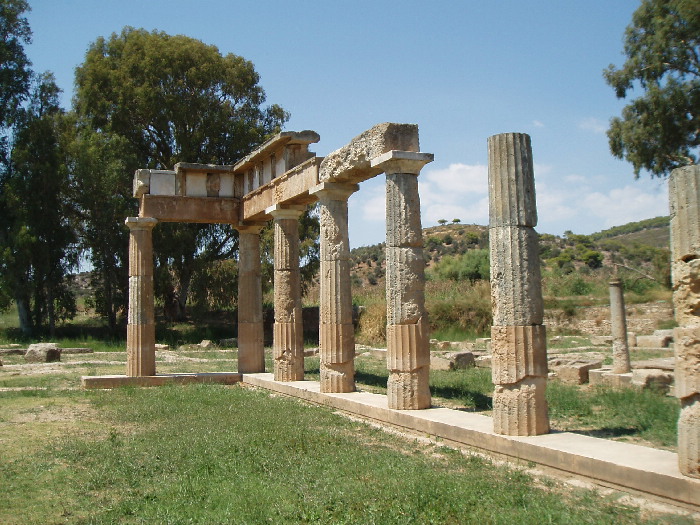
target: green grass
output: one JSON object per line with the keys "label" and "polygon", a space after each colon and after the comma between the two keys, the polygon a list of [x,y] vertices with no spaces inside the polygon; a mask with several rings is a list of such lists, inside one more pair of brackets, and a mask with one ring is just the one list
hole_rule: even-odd
{"label": "green grass", "polygon": [[103,391],[51,392],[58,410],[77,405],[82,410],[66,420],[43,426],[38,422],[21,422],[46,412],[47,393],[5,393],[3,401],[14,407],[7,416],[18,432],[0,426],[0,435],[10,453],[0,456],[0,522],[8,524],[85,523],[472,523],[644,523],[638,511],[608,500],[593,492],[563,487],[554,481],[542,482],[521,471],[496,465],[482,458],[388,434],[364,424],[347,420],[329,410],[255,390],[208,385]]}

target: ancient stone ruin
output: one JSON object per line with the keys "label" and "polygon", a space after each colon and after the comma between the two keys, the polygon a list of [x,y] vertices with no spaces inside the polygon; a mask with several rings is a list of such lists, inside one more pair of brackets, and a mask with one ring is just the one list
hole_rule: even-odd
{"label": "ancient stone ruin", "polygon": [[[416,125],[386,123],[375,126],[322,159],[307,149],[320,138],[314,131],[281,132],[233,166],[178,163],[173,170],[137,170],[134,181],[134,196],[139,199],[139,216],[125,219],[130,231],[129,294],[126,378],[137,384],[163,384],[156,378],[153,285],[152,229],[160,222],[228,223],[239,231],[238,354],[239,373],[253,375],[265,372],[260,257],[260,230],[268,221],[274,221],[274,318],[273,335],[274,381],[281,387],[304,379],[304,357],[299,266],[298,219],[309,204],[319,202],[321,263],[320,280],[320,392],[341,394],[355,391],[354,344],[348,230],[348,199],[364,181],[382,173],[386,174],[387,346],[386,359],[389,372],[386,403],[389,410],[426,409],[431,407],[429,333],[424,294],[424,266],[418,176],[424,165],[432,161],[434,155],[420,152]],[[550,432],[546,394],[548,368],[537,232],[537,216],[531,142],[527,134],[505,133],[488,138],[490,219],[489,224],[493,321],[491,342],[493,355],[493,439],[505,436],[533,436]],[[674,297],[676,316],[676,394],[681,401],[678,460],[682,474],[700,478],[700,225],[699,210],[700,166],[677,169],[670,180]],[[615,373],[629,371],[622,291],[618,280],[610,283]]]}

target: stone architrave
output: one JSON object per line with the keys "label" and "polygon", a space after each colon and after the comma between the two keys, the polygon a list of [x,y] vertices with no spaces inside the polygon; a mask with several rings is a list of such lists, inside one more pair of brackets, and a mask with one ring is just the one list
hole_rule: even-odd
{"label": "stone architrave", "polygon": [[612,351],[613,359],[612,372],[618,374],[625,374],[631,372],[629,349],[627,335],[627,327],[624,297],[622,281],[616,278],[609,281],[610,309],[612,336]]}
{"label": "stone architrave", "polygon": [[348,229],[348,197],[360,188],[357,184],[321,183],[309,191],[319,198],[320,210],[320,310],[319,336],[320,358],[320,392],[337,393],[355,391],[354,372],[354,326],[352,320],[352,300],[350,278],[351,269]]}
{"label": "stone architrave", "polygon": [[154,309],[152,231],[158,221],[154,218],[128,217],[125,222],[130,231],[129,252],[129,295],[127,337],[127,376],[136,377],[156,375],[155,355],[155,332]]}
{"label": "stone architrave", "polygon": [[429,348],[429,325],[425,308],[424,291],[425,282],[422,234],[417,176],[424,165],[433,160],[433,154],[399,151],[391,151],[371,160],[371,166],[386,173],[386,285],[387,307],[387,367],[390,373],[387,385],[388,407],[394,409],[422,409],[431,407],[431,397],[429,386],[430,353]]}
{"label": "stone architrave", "polygon": [[303,212],[302,206],[285,208],[275,205],[265,211],[274,218],[274,308],[275,316],[273,334],[274,380],[279,381],[299,381],[304,379],[304,358],[302,312],[299,260],[299,247],[298,220]]}
{"label": "stone architrave", "polygon": [[238,302],[238,373],[257,373],[265,371],[263,320],[260,247],[260,232],[263,225],[238,225],[237,229],[239,233]]}
{"label": "stone architrave", "polygon": [[545,394],[547,377],[546,333],[543,321],[544,312],[539,261],[538,237],[534,228],[537,223],[534,179],[530,139],[527,134],[507,133],[488,137],[489,174],[489,225],[493,321],[491,342],[493,355],[492,374],[494,384],[493,409],[494,432],[506,435],[537,435],[549,432],[548,409]]}
{"label": "stone architrave", "polygon": [[700,164],[675,169],[669,179],[670,218],[673,294],[675,317],[678,327],[674,329],[675,367],[675,382],[674,391],[681,403],[681,411],[678,424],[678,457],[681,474],[700,479]]}

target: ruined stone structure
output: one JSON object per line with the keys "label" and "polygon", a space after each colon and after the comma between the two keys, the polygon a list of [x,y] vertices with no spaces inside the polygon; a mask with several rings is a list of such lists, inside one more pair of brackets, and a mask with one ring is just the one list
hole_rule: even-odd
{"label": "ruined stone structure", "polygon": [[388,123],[377,125],[322,160],[307,150],[320,137],[313,131],[280,133],[233,166],[178,163],[173,170],[137,170],[134,182],[134,196],[139,198],[139,217],[127,219],[132,238],[128,354],[129,376],[155,376],[151,231],[156,222],[228,223],[239,231],[239,373],[264,372],[259,233],[265,222],[274,221],[274,293],[275,319],[273,333],[274,378],[278,381],[298,381],[304,378],[304,358],[299,265],[298,219],[309,204],[320,202],[321,254],[320,352],[321,356],[321,392],[354,392],[354,351],[347,200],[363,181],[385,172],[387,177],[388,329],[389,407],[405,409],[430,407],[428,327],[424,304],[424,267],[417,177],[422,167],[434,158],[431,154],[419,153],[418,128],[414,125]]}
{"label": "ruined stone structure", "polygon": [[631,372],[629,350],[627,332],[627,326],[624,297],[622,283],[621,279],[615,278],[609,282],[610,305],[611,327],[613,340],[612,345],[613,363],[612,372],[616,374],[625,374]]}
{"label": "ruined stone structure", "polygon": [[494,386],[493,407],[494,432],[507,435],[537,435],[549,432],[548,410],[545,393],[548,370],[546,351],[546,333],[543,323],[544,309],[539,262],[538,236],[534,228],[537,223],[533,166],[530,138],[527,134],[507,133],[493,136],[488,139],[490,271],[493,316],[492,339],[493,364],[492,373]]}
{"label": "ruined stone structure", "polygon": [[680,472],[688,476],[700,478],[700,164],[676,169],[670,176],[669,185],[673,294],[675,316],[678,326],[674,331],[675,353],[675,394],[681,401],[681,411],[678,424],[678,455]]}

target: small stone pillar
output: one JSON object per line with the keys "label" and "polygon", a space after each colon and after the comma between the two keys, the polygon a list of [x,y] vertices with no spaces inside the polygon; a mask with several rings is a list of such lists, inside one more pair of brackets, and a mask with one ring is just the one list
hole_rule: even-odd
{"label": "small stone pillar", "polygon": [[625,306],[622,283],[620,279],[614,277],[609,283],[611,324],[612,336],[612,349],[613,361],[612,372],[618,374],[625,374],[631,372],[629,349],[627,335],[627,327]]}
{"label": "small stone pillar", "polygon": [[127,376],[136,377],[156,375],[155,357],[155,332],[154,307],[152,230],[158,221],[153,218],[128,217],[125,222],[130,231],[129,250],[129,294],[127,336]]}
{"label": "small stone pillar", "polygon": [[372,160],[370,165],[386,173],[386,284],[387,306],[387,367],[390,373],[387,385],[388,407],[394,409],[422,409],[431,407],[431,396],[429,388],[429,326],[424,298],[424,270],[423,245],[417,177],[422,167],[433,159],[432,154],[397,151],[391,151]]}
{"label": "small stone pillar", "polygon": [[304,211],[298,207],[282,208],[279,204],[267,209],[266,213],[274,217],[274,313],[275,317],[273,331],[274,380],[279,381],[299,381],[304,379],[304,358],[302,312],[299,260],[299,248],[298,219]]}
{"label": "small stone pillar", "polygon": [[675,169],[669,179],[670,216],[673,298],[675,317],[678,327],[674,329],[675,369],[675,394],[681,401],[681,411],[678,424],[678,457],[681,474],[700,479],[700,165]]}
{"label": "small stone pillar", "polygon": [[534,228],[537,223],[534,177],[530,136],[519,133],[504,133],[488,138],[490,219],[489,223],[491,288],[493,313],[492,340],[493,363],[492,374],[494,384],[493,409],[494,432],[506,435],[537,435],[549,432],[548,408],[545,393],[548,369],[546,351],[546,338],[539,257],[538,236]]}
{"label": "small stone pillar", "polygon": [[320,358],[320,391],[330,393],[351,392],[355,390],[354,373],[354,327],[352,321],[352,300],[350,274],[351,268],[348,229],[348,199],[351,194],[359,189],[359,185],[325,182],[311,189],[310,193],[319,197],[320,209],[320,316],[319,336]]}
{"label": "small stone pillar", "polygon": [[263,225],[241,225],[237,227],[239,234],[238,286],[238,373],[256,373],[265,371],[262,298],[260,246],[260,231]]}

